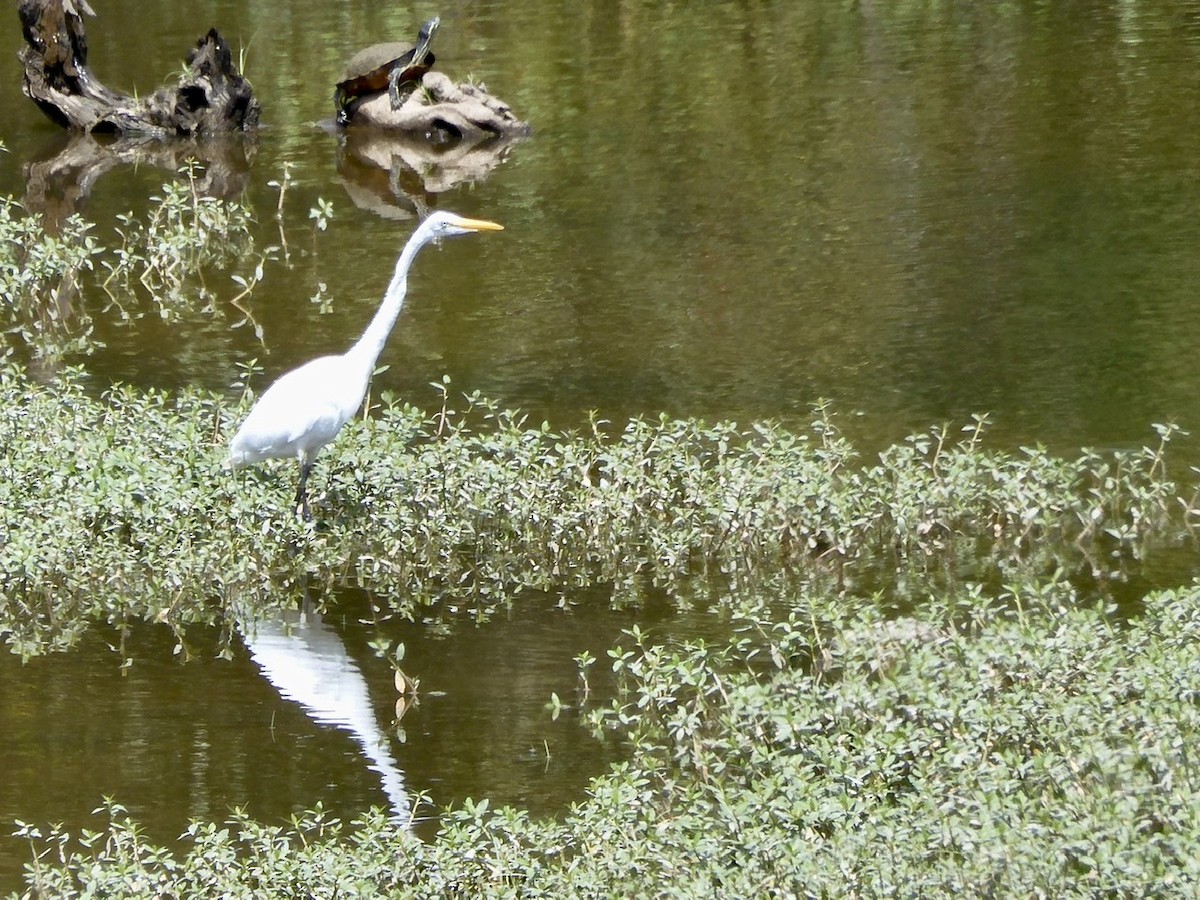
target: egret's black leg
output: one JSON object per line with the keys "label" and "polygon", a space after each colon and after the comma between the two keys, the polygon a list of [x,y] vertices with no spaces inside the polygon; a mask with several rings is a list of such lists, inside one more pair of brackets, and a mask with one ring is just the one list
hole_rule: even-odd
{"label": "egret's black leg", "polygon": [[311,472],[313,464],[311,460],[301,460],[300,477],[294,502],[299,514],[306,520],[312,519],[307,500],[307,481]]}

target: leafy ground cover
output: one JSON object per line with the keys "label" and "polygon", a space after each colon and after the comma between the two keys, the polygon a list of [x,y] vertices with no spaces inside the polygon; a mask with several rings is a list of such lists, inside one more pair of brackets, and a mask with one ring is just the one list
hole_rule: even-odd
{"label": "leafy ground cover", "polygon": [[865,465],[822,410],[808,435],[761,423],[748,428],[663,419],[570,434],[530,425],[476,397],[454,405],[444,384],[441,408],[431,415],[385,398],[376,414],[350,424],[313,476],[320,508],[314,522],[299,521],[290,508],[296,467],[288,462],[232,474],[222,466],[227,438],[246,406],[195,391],[172,395],[117,386],[95,397],[78,371],[39,386],[10,364],[0,368],[0,633],[23,656],[68,646],[89,622],[146,619],[174,625],[212,621],[268,603],[291,602],[301,586],[348,580],[372,590],[389,611],[410,616],[444,599],[481,616],[527,591],[610,583],[617,594],[703,576],[744,585],[776,571],[824,574],[839,591],[884,572],[904,574],[912,592],[934,577],[1010,580],[1024,573],[1063,570],[1112,573],[1135,557],[1174,503],[1175,485],[1165,477],[1163,449],[1173,430],[1163,426],[1159,446],[1123,454],[1060,459],[1035,448],[1014,454],[985,450],[980,421],[953,438],[944,431],[912,437]]}

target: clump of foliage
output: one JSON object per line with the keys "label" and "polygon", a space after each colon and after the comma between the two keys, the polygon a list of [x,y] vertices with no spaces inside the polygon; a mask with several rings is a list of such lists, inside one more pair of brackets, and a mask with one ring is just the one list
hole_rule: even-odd
{"label": "clump of foliage", "polygon": [[53,356],[86,348],[91,331],[91,319],[78,308],[81,276],[93,268],[93,258],[103,251],[92,232],[92,226],[76,215],[66,219],[54,234],[48,233],[40,216],[28,216],[9,198],[0,198],[0,312],[6,332],[17,332],[38,356]]}
{"label": "clump of foliage", "polygon": [[1089,567],[1109,572],[1138,555],[1143,541],[1162,522],[1174,492],[1163,471],[1163,446],[1108,456],[1088,453],[1067,461],[1033,449],[1014,454],[984,450],[979,422],[954,443],[943,430],[912,438],[865,467],[822,409],[810,436],[774,426],[635,420],[616,432],[563,433],[535,426],[476,397],[456,412],[443,385],[443,406],[432,415],[387,399],[376,415],[351,423],[320,462],[312,486],[325,489],[315,523],[298,520],[291,508],[296,466],[290,462],[232,474],[222,466],[227,438],[245,408],[209,394],[142,392],[119,386],[93,397],[80,373],[68,373],[51,387],[32,384],[17,368],[0,370],[0,588],[7,601],[0,610],[0,633],[22,655],[70,645],[89,621],[157,620],[174,624],[221,619],[240,605],[287,602],[302,584],[354,583],[372,590],[390,612],[411,616],[444,598],[481,616],[525,592],[609,583],[618,594],[699,576],[746,585],[780,571],[824,576],[842,588],[886,570],[905,572],[913,589],[934,579]]}
{"label": "clump of foliage", "polygon": [[193,170],[188,170],[188,181],[164,184],[160,196],[151,196],[152,209],[143,221],[128,213],[118,217],[122,225],[116,229],[121,242],[100,263],[109,273],[102,284],[111,302],[127,315],[129,311],[122,303],[116,287],[127,293],[139,286],[149,295],[162,318],[168,318],[188,302],[190,279],[207,268],[228,265],[230,261],[247,255],[252,247],[251,228],[253,220],[250,210],[244,203],[207,196],[197,190]]}
{"label": "clump of foliage", "polygon": [[628,739],[632,756],[592,783],[588,797],[555,822],[471,801],[445,814],[438,837],[427,844],[377,811],[347,824],[315,810],[286,827],[263,825],[237,813],[227,824],[194,823],[176,851],[154,845],[114,806],[107,826],[76,841],[60,830],[20,826],[36,854],[28,870],[31,896],[109,896],[711,896],[1098,896],[1191,895],[1200,889],[1200,776],[1191,761],[1200,730],[1194,651],[1200,636],[1200,590],[1194,588],[1149,596],[1141,617],[1118,624],[1100,608],[1083,606],[1064,580],[1051,579],[1012,591],[1006,603],[989,603],[971,590],[923,605],[900,624],[875,603],[850,604],[828,593],[740,596],[735,605],[748,634],[722,646],[652,644],[635,632],[610,655],[623,680],[619,699],[591,716],[594,725]]}
{"label": "clump of foliage", "polygon": [[206,196],[198,190],[193,169],[186,169],[186,182],[165,184],[143,220],[130,213],[121,216],[113,243],[97,236],[95,227],[75,214],[50,229],[40,215],[28,213],[9,197],[0,200],[0,328],[19,337],[35,358],[56,359],[93,350],[93,304],[88,302],[89,291],[96,288],[97,269],[108,272],[99,284],[110,306],[126,319],[140,315],[146,301],[164,319],[197,309],[197,297],[206,299],[208,313],[214,310],[214,295],[203,284],[203,272],[214,267],[224,267],[249,255],[253,248],[251,211],[245,203]]}

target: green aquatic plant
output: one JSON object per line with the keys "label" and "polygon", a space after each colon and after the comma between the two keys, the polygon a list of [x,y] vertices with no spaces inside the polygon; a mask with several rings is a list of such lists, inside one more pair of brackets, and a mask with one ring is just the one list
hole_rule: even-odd
{"label": "green aquatic plant", "polygon": [[193,281],[205,269],[225,266],[248,255],[254,247],[251,232],[253,217],[249,207],[240,201],[223,200],[202,194],[196,184],[194,168],[184,169],[186,181],[164,184],[160,195],[150,197],[151,208],[143,221],[129,212],[118,217],[120,224],[116,230],[120,241],[100,263],[109,273],[101,284],[113,306],[126,316],[130,315],[128,298],[139,289],[147,294],[161,317],[169,318],[195,306],[195,295],[205,296],[210,307],[214,297],[201,283],[198,292]]}
{"label": "green aquatic plant", "polygon": [[68,217],[55,232],[48,231],[41,216],[28,214],[12,199],[0,198],[0,320],[8,333],[17,334],[37,358],[52,359],[86,348],[89,344],[92,327],[91,316],[81,298],[81,285],[84,274],[91,271],[103,249],[93,234],[93,227],[78,216]]}
{"label": "green aquatic plant", "polygon": [[443,384],[443,406],[431,415],[385,395],[373,415],[349,422],[314,485],[314,522],[297,522],[290,509],[291,461],[259,471],[229,472],[222,465],[233,424],[244,416],[247,398],[235,404],[203,392],[146,392],[119,385],[93,397],[80,372],[68,372],[52,386],[35,385],[15,366],[0,366],[0,621],[8,644],[24,655],[67,644],[91,620],[211,621],[233,614],[236,606],[286,602],[300,587],[350,583],[366,587],[389,613],[412,616],[431,607],[485,616],[525,592],[608,584],[615,596],[634,597],[647,586],[672,591],[699,580],[746,586],[780,572],[826,580],[844,593],[871,589],[882,570],[902,574],[899,599],[966,578],[1012,581],[1055,568],[1113,574],[1136,561],[1145,540],[1162,528],[1175,494],[1161,467],[1161,448],[1064,460],[1033,448],[1016,454],[983,449],[978,432],[955,444],[924,435],[884,452],[874,466],[855,465],[855,452],[821,411],[814,438],[776,426],[638,419],[615,431],[597,422],[589,432],[559,432],[471,395],[460,410]]}
{"label": "green aquatic plant", "polygon": [[[197,187],[195,170],[184,169],[185,181],[165,184],[160,195],[150,198],[151,206],[143,220],[130,213],[118,216],[115,242],[98,235],[102,230],[75,214],[48,231],[41,216],[27,212],[10,198],[0,198],[0,324],[7,333],[17,335],[35,359],[52,360],[92,351],[95,304],[88,298],[99,290],[107,300],[107,311],[127,320],[144,314],[147,304],[162,318],[173,318],[188,312],[216,312],[216,295],[205,286],[203,275],[208,269],[232,266],[253,251],[252,214],[246,203],[204,196]],[[262,278],[261,261],[252,282],[243,277],[242,288],[250,288]],[[259,252],[262,259],[273,257],[274,247]]]}
{"label": "green aquatic plant", "polygon": [[308,218],[314,222],[314,235],[316,231],[325,231],[333,217],[334,213],[333,204],[321,197],[316,198],[314,206],[309,209],[308,214]]}

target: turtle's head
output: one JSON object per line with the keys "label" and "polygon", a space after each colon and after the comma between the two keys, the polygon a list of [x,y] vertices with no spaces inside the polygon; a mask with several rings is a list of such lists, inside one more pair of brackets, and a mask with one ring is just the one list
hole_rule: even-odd
{"label": "turtle's head", "polygon": [[424,45],[429,43],[436,33],[440,25],[440,16],[435,16],[427,21],[421,26],[418,37],[418,45]]}

